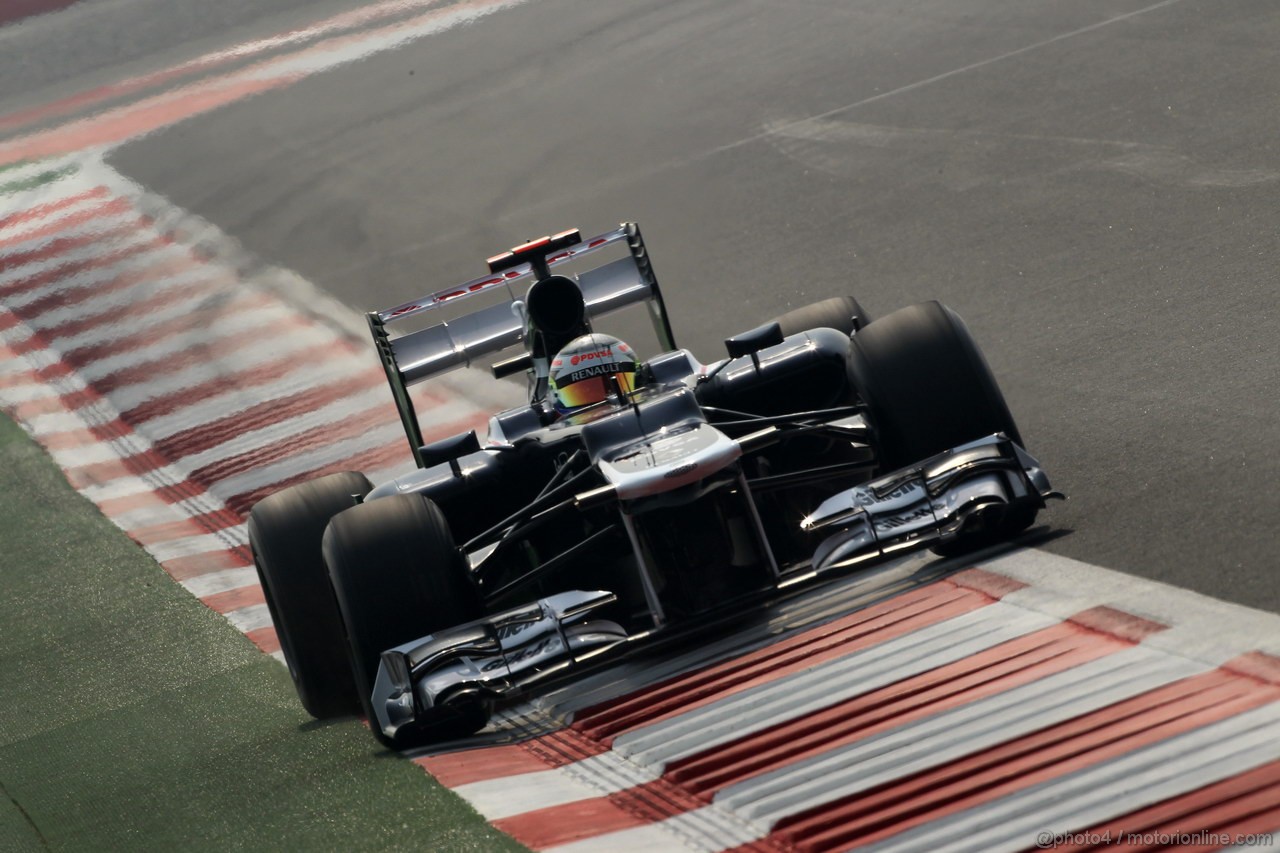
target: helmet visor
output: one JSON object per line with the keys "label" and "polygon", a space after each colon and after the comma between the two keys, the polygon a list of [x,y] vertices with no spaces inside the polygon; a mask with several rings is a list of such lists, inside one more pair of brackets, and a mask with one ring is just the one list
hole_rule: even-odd
{"label": "helmet visor", "polygon": [[634,370],[621,370],[609,375],[591,376],[565,386],[556,388],[556,396],[561,407],[566,410],[572,410],[597,403],[606,399],[610,390],[611,381],[610,376],[616,376],[623,393],[634,391]]}

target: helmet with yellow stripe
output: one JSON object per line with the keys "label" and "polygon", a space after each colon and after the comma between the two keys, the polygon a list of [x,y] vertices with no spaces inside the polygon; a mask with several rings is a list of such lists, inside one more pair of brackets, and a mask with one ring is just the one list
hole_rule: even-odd
{"label": "helmet with yellow stripe", "polygon": [[549,375],[551,395],[556,412],[567,414],[605,400],[612,389],[612,377],[616,377],[619,386],[624,393],[634,390],[638,361],[632,349],[624,342],[612,336],[592,333],[574,339],[559,352],[552,361]]}

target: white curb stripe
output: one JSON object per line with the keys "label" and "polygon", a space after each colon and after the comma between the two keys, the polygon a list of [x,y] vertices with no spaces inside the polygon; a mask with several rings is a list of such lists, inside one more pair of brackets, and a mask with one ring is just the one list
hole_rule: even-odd
{"label": "white curb stripe", "polygon": [[956,661],[1015,638],[1057,624],[1058,620],[997,602],[827,663],[750,689],[676,717],[620,735],[612,748],[638,763],[662,767],[668,763],[692,756],[767,727],[782,717],[799,716],[844,701],[908,677]]}
{"label": "white curb stripe", "polygon": [[212,533],[178,538],[161,543],[146,546],[146,550],[160,563],[173,559],[223,551],[231,548],[248,544],[247,525],[241,524]]}
{"label": "white curb stripe", "polygon": [[197,576],[180,581],[181,585],[194,595],[201,598],[228,591],[258,585],[257,571],[251,567],[230,569]]}
{"label": "white curb stripe", "polygon": [[886,732],[725,789],[715,799],[716,805],[734,810],[753,822],[768,828],[787,815],[798,813],[979,751],[1210,669],[1205,665],[1136,646],[935,716]]}
{"label": "white curb stripe", "polygon": [[688,812],[651,824],[617,831],[546,849],[551,853],[647,853],[657,850],[689,849],[703,853],[714,853],[759,839],[762,835],[755,828],[741,825],[714,808],[708,807]]}
{"label": "white curb stripe", "polygon": [[272,627],[269,610],[266,604],[257,604],[225,613],[225,617],[238,629],[245,634],[255,630]]}
{"label": "white curb stripe", "polygon": [[536,810],[602,796],[650,782],[660,776],[651,768],[640,767],[613,753],[603,753],[557,768],[467,784],[453,789],[489,820],[496,820]]}
{"label": "white curb stripe", "polygon": [[1015,851],[1031,846],[1039,832],[1058,834],[1091,826],[1247,771],[1280,758],[1280,703],[1272,703],[1166,740],[1111,761],[1039,785],[984,806],[947,816],[865,849],[884,851],[962,851],[966,850]]}

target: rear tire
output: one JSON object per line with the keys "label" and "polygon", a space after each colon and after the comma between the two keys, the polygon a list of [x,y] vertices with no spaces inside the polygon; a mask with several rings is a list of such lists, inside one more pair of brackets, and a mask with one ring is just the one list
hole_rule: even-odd
{"label": "rear tire", "polygon": [[[849,364],[852,383],[870,410],[883,472],[905,467],[953,447],[995,433],[1003,433],[1021,446],[1021,435],[986,361],[959,315],[935,301],[902,308],[872,323],[852,337]],[[1037,508],[1016,507],[1004,513],[987,527],[934,550],[951,555],[1015,536],[1034,522]]]}
{"label": "rear tire", "polygon": [[819,301],[790,311],[774,319],[781,327],[784,337],[817,328],[833,328],[849,335],[869,324],[871,319],[853,296],[838,296]]}
{"label": "rear tire", "polygon": [[364,496],[373,488],[367,478],[360,473],[342,472],[306,482],[274,494],[255,504],[249,516],[248,533],[259,581],[302,706],[315,718],[324,719],[357,713],[360,708],[345,646],[340,618],[321,553],[321,541],[329,519],[355,504],[355,495]]}
{"label": "rear tire", "polygon": [[[464,557],[454,543],[448,524],[436,503],[419,495],[409,494],[381,498],[353,508],[332,519],[324,538],[323,553],[346,635],[356,690],[375,736],[390,746],[398,746],[382,734],[373,713],[371,696],[382,652],[436,631],[478,619],[483,613],[480,596],[467,574]],[[473,732],[485,725],[487,714],[461,714],[458,720],[445,721],[432,737],[459,736]]]}

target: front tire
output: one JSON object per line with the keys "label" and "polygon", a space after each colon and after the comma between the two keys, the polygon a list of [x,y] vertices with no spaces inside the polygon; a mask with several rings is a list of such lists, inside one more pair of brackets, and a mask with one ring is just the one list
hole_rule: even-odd
{"label": "front tire", "polygon": [[367,494],[373,486],[363,474],[345,471],[309,481],[266,497],[252,508],[248,524],[249,539],[260,584],[297,693],[305,710],[318,720],[354,714],[360,709],[343,639],[341,619],[333,598],[321,551],[321,541],[329,520]]}
{"label": "front tire", "polygon": [[[1023,440],[989,366],[960,316],[934,300],[900,309],[868,325],[852,338],[849,365],[851,377],[858,394],[869,407],[883,472],[899,469],[956,446],[995,433],[1003,433],[1021,446]],[[951,555],[1015,536],[1034,522],[1037,507],[1013,507],[1003,511],[984,528],[934,550]]]}
{"label": "front tire", "polygon": [[[387,745],[396,746],[381,733],[370,702],[382,652],[425,635],[479,618],[483,613],[480,597],[468,574],[463,555],[455,545],[447,521],[435,503],[417,494],[388,496],[357,506],[334,518],[325,535],[322,549],[347,639],[355,687],[374,734]],[[457,720],[444,720],[436,737],[469,734],[486,724],[485,717],[477,713],[462,713]]]}
{"label": "front tire", "polygon": [[852,334],[870,323],[870,318],[856,298],[849,296],[837,296],[797,308],[778,317],[773,321],[778,323],[785,337],[817,328],[834,328],[848,335]]}

